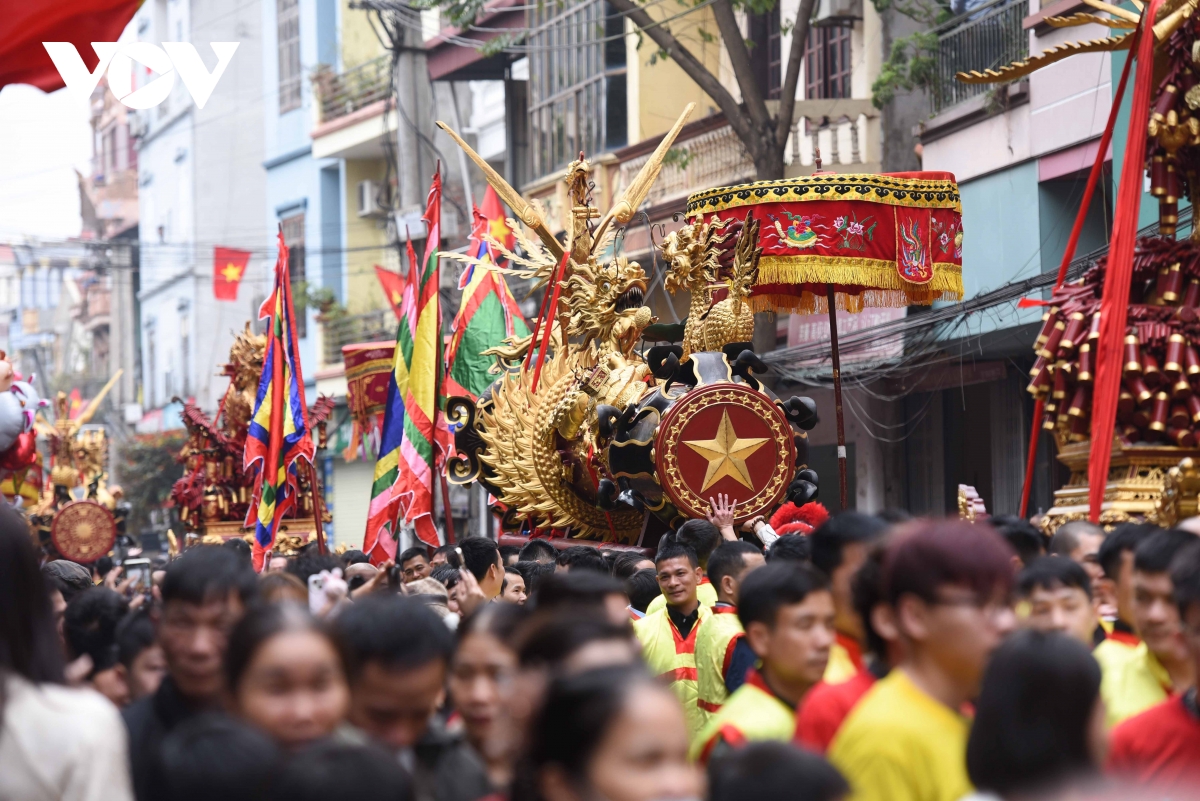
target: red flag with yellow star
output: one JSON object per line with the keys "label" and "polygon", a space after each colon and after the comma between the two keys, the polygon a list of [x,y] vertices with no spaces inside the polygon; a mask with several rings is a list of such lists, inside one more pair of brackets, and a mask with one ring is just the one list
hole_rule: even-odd
{"label": "red flag with yellow star", "polygon": [[403,318],[402,303],[406,284],[406,280],[403,275],[389,271],[379,265],[375,265],[376,274],[386,297],[398,320]]}
{"label": "red flag with yellow star", "polygon": [[221,247],[214,247],[213,287],[214,296],[217,300],[228,301],[236,301],[241,280],[244,276],[251,252]]}
{"label": "red flag with yellow star", "polygon": [[[487,229],[494,239],[510,251],[514,245],[514,237],[506,222],[506,216],[504,208],[495,190],[489,185],[486,189],[479,211],[487,221]],[[493,261],[498,264],[500,259],[494,257],[500,254],[493,254]]]}

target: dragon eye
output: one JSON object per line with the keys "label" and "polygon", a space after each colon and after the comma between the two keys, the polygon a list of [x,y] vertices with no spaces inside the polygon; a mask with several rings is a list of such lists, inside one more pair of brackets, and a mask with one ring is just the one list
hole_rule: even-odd
{"label": "dragon eye", "polygon": [[603,291],[607,292],[610,288],[610,284],[608,282],[604,282],[601,287],[602,291]]}

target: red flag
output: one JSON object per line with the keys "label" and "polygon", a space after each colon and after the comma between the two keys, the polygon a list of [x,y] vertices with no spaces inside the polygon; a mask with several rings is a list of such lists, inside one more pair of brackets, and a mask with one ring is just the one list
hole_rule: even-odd
{"label": "red flag", "polygon": [[[488,231],[495,240],[511,251],[514,244],[514,237],[506,222],[505,210],[495,190],[489,185],[486,189],[479,211],[488,223]],[[494,257],[493,261],[498,263],[499,259]]]}
{"label": "red flag", "polygon": [[20,2],[3,3],[4,13],[0,14],[0,89],[11,83],[27,83],[49,93],[62,88],[64,83],[44,46],[43,41],[72,43],[89,71],[94,71],[99,61],[91,42],[116,42],[142,0],[24,0]]}
{"label": "red flag", "polygon": [[227,301],[237,301],[238,288],[243,277],[251,254],[250,252],[221,247],[214,247],[213,284],[214,297],[218,300]]}
{"label": "red flag", "polygon": [[[384,293],[398,320],[402,318],[402,304],[406,281],[403,275],[389,271],[379,265],[375,265],[375,270],[379,281],[383,289]],[[411,263],[416,264],[415,257]]]}

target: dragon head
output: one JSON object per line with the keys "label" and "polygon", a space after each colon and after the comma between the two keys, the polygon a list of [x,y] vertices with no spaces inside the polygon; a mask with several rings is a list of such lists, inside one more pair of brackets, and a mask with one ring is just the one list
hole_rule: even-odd
{"label": "dragon head", "polygon": [[687,224],[677,231],[668,234],[660,247],[663,257],[670,266],[664,280],[664,286],[672,294],[682,289],[695,290],[706,285],[715,278],[720,267],[718,246],[726,240],[730,234],[722,232],[727,222],[715,219],[707,224],[701,220]]}
{"label": "dragon head", "polygon": [[584,346],[595,340],[603,350],[616,349],[628,355],[643,331],[652,321],[651,310],[643,305],[647,286],[646,276],[640,265],[622,256],[602,265],[592,257],[582,264],[574,264],[571,276],[563,285],[570,314],[567,335],[581,337]]}

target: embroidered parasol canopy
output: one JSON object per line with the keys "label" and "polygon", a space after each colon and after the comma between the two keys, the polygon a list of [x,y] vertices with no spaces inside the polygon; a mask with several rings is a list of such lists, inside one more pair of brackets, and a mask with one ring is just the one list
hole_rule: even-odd
{"label": "embroidered parasol canopy", "polygon": [[952,174],[940,171],[870,175],[829,174],[711,189],[688,197],[686,216],[739,221],[751,214],[759,221],[763,251],[751,299],[755,311],[777,311],[804,314],[827,312],[828,285],[833,284],[837,309],[855,313],[867,307],[899,307],[930,304],[938,300],[957,301],[962,299],[962,213],[958,187]]}

